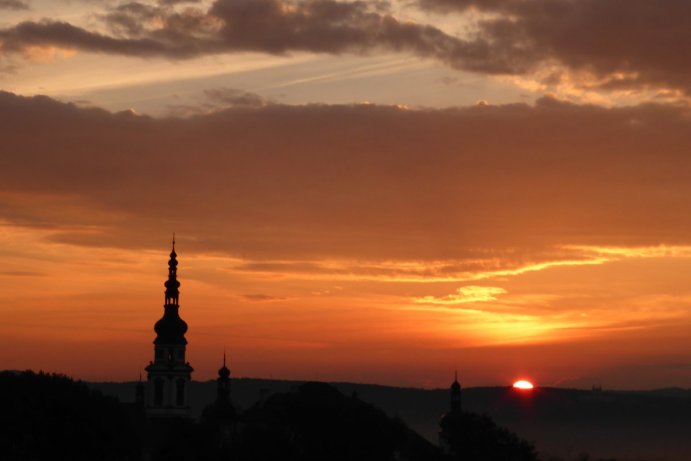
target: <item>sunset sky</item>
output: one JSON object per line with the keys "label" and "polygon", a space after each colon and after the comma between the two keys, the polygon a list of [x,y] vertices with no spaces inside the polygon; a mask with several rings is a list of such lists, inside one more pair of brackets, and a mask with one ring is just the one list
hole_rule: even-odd
{"label": "sunset sky", "polygon": [[684,0],[411,0],[352,1],[312,0],[0,0],[0,339],[0,369],[43,369],[89,380],[134,380],[153,357],[154,322],[160,317],[172,234],[176,232],[182,316],[189,324],[188,353],[196,381],[213,378],[226,350],[233,376],[361,382],[426,387],[448,386],[456,368],[463,386],[508,385],[520,377],[548,386],[636,389],[691,385],[691,2]]}

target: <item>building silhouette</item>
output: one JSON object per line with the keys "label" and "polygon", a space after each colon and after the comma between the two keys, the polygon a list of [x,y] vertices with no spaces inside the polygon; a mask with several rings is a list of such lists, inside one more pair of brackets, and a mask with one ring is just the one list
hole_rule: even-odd
{"label": "building silhouette", "polygon": [[499,427],[488,417],[462,411],[460,383],[457,372],[450,387],[450,410],[440,419],[439,446],[435,446],[410,429],[398,418],[389,417],[381,410],[355,396],[347,397],[333,386],[325,383],[307,382],[286,392],[262,397],[260,401],[243,411],[234,405],[231,396],[231,372],[227,365],[225,351],[216,382],[216,398],[204,408],[198,421],[192,418],[190,395],[192,367],[186,360],[186,333],[189,327],[179,314],[179,282],[177,278],[178,261],[173,238],[165,287],[164,313],[155,324],[154,358],[146,367],[146,383],[140,378],[135,390],[135,403],[131,406],[132,426],[140,438],[142,459],[150,461],[188,461],[197,460],[220,461],[258,461],[283,459],[287,461],[341,460],[374,461],[389,459],[418,461],[537,461],[533,446],[508,431]]}
{"label": "building silhouette", "polygon": [[155,323],[154,358],[145,369],[147,373],[146,398],[146,413],[149,418],[186,418],[190,417],[189,393],[191,374],[193,369],[186,360],[186,343],[185,334],[188,328],[187,323],[179,316],[179,289],[180,283],[177,279],[177,255],[175,251],[175,240],[173,239],[168,268],[168,278],[164,284],[165,288],[165,295],[164,312],[162,318]]}
{"label": "building silhouette", "polygon": [[215,445],[219,450],[227,451],[233,444],[237,436],[237,416],[236,411],[232,403],[230,393],[230,377],[231,373],[226,364],[226,355],[224,352],[223,365],[218,371],[216,398],[215,401],[205,407],[202,413],[201,420],[204,425],[211,430]]}
{"label": "building silhouette", "polygon": [[458,447],[456,441],[458,434],[462,429],[463,423],[463,419],[461,401],[461,386],[458,380],[457,372],[455,372],[454,380],[450,387],[450,408],[449,412],[443,415],[440,421],[439,442],[439,446],[445,455],[454,456],[458,454]]}

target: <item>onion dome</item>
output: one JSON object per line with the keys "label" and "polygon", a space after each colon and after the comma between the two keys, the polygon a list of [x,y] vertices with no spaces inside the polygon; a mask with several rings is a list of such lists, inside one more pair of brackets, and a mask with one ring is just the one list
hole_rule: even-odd
{"label": "onion dome", "polygon": [[223,367],[218,370],[218,374],[220,379],[227,380],[230,376],[230,370],[227,368],[226,363],[226,356],[224,351]]}
{"label": "onion dome", "polygon": [[155,323],[154,329],[157,335],[154,344],[188,344],[184,336],[188,329],[187,323],[179,317],[178,310],[178,306],[166,305],[163,317]]}
{"label": "onion dome", "polygon": [[224,379],[229,378],[230,374],[230,371],[225,365],[218,371],[219,377]]}
{"label": "onion dome", "polygon": [[228,379],[230,376],[230,371],[224,362],[223,367],[219,368],[218,373],[219,378]]}

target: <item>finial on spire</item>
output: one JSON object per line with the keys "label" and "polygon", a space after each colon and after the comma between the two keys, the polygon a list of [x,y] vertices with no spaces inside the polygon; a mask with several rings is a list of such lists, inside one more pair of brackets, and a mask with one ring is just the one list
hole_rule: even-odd
{"label": "finial on spire", "polygon": [[173,232],[173,236],[172,243],[173,250],[174,250],[175,244],[175,232]]}
{"label": "finial on spire", "polygon": [[457,369],[455,369],[454,377],[454,381],[457,382],[458,382],[458,378]]}
{"label": "finial on spire", "polygon": [[226,348],[224,344],[223,361],[223,367],[226,367]]}

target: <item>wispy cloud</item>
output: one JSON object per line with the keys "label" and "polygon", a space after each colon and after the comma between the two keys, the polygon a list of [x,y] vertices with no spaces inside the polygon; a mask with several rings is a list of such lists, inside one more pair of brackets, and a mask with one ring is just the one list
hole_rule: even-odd
{"label": "wispy cloud", "polygon": [[250,301],[260,302],[277,301],[281,301],[287,299],[283,297],[279,297],[265,294],[256,293],[251,294],[246,294],[242,295],[243,298]]}

